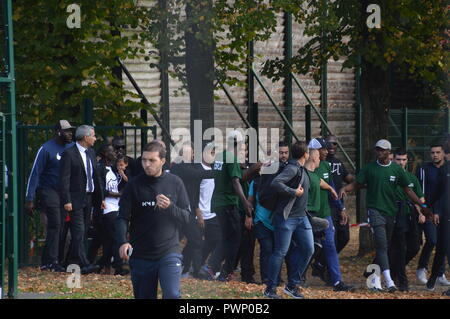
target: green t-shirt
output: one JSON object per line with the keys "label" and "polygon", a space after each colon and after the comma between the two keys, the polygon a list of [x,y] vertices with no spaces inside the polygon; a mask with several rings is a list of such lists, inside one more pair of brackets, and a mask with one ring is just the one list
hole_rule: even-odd
{"label": "green t-shirt", "polygon": [[[317,217],[324,218],[331,216],[331,210],[329,200],[329,191],[322,189],[320,189],[320,207],[317,214]],[[321,179],[322,179],[329,184],[332,177],[331,170],[331,164],[326,161],[321,161],[319,167],[313,172]]]}
{"label": "green t-shirt", "polygon": [[308,170],[308,174],[310,178],[310,185],[308,195],[307,211],[316,213],[319,211],[320,207],[320,179],[318,175],[312,171]]}
{"label": "green t-shirt", "polygon": [[397,191],[397,187],[406,187],[410,183],[405,171],[401,167],[401,166],[393,162],[388,165],[380,165],[376,160],[363,167],[357,175],[356,182],[367,185],[366,202],[367,208],[375,209],[390,216],[395,216],[398,210],[396,201],[398,200]]}
{"label": "green t-shirt", "polygon": [[235,177],[242,179],[242,172],[236,156],[232,153],[225,151],[216,156],[214,165],[215,175],[215,187],[212,200],[212,209],[231,205],[238,206],[239,198],[237,194],[236,194],[232,185],[232,178]]}
{"label": "green t-shirt", "polygon": [[[420,198],[425,196],[424,195],[422,189],[418,180],[416,176],[411,173],[407,171],[405,171],[406,174],[409,182],[408,187],[413,190],[416,195]],[[410,201],[410,199],[407,195],[402,187],[398,186],[397,187],[396,191],[398,199],[402,201]]]}

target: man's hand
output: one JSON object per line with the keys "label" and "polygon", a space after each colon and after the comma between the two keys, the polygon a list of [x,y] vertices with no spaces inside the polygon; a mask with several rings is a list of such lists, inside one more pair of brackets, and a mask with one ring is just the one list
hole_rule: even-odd
{"label": "man's hand", "polygon": [[160,194],[156,196],[156,200],[157,200],[156,206],[160,208],[165,210],[166,209],[171,205],[171,202],[169,198],[162,194]]}
{"label": "man's hand", "polygon": [[301,197],[303,195],[304,191],[303,187],[300,184],[299,187],[296,189],[295,194],[296,197]]}
{"label": "man's hand", "polygon": [[433,222],[435,225],[439,225],[440,221],[440,218],[438,214],[434,214],[433,218]]}
{"label": "man's hand", "polygon": [[433,218],[433,214],[431,210],[429,208],[425,207],[421,207],[420,213],[421,212],[428,220],[432,220]]}
{"label": "man's hand", "polygon": [[254,210],[253,206],[251,202],[247,200],[245,200],[243,204],[244,204],[244,209],[246,213],[247,216],[251,216],[253,214],[253,210]]}
{"label": "man's hand", "polygon": [[106,209],[106,202],[103,200],[101,204],[101,208],[102,210]]}
{"label": "man's hand", "polygon": [[419,213],[418,219],[418,223],[420,224],[424,224],[426,220],[426,218],[423,214]]}
{"label": "man's hand", "polygon": [[127,261],[129,260],[128,251],[129,248],[133,248],[132,247],[129,243],[125,243],[120,247],[119,252],[120,257],[124,260]]}
{"label": "man's hand", "polygon": [[349,219],[347,214],[345,210],[342,210],[340,213],[340,225],[346,225],[348,223],[348,219]]}
{"label": "man's hand", "polygon": [[34,202],[32,201],[28,201],[25,203],[25,207],[30,217],[34,217]]}
{"label": "man's hand", "polygon": [[252,230],[251,229],[253,225],[253,218],[249,216],[246,216],[245,222],[245,226],[248,230]]}
{"label": "man's hand", "polygon": [[196,212],[197,222],[200,227],[203,228],[205,227],[205,223],[204,220],[203,215],[200,210],[201,209],[196,209]]}
{"label": "man's hand", "polygon": [[339,199],[341,199],[347,197],[347,190],[346,192],[345,187],[341,189],[339,193]]}
{"label": "man's hand", "polygon": [[68,203],[64,205],[64,209],[67,211],[69,211],[69,212],[73,210],[72,205],[71,203]]}
{"label": "man's hand", "polygon": [[334,200],[338,200],[339,199],[338,195],[335,190],[331,187],[330,190],[329,189],[331,195]]}

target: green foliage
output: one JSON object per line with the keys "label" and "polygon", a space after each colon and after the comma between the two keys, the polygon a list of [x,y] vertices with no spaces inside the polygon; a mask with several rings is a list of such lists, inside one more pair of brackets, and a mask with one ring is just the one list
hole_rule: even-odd
{"label": "green foliage", "polygon": [[[320,80],[320,66],[330,59],[338,60],[341,56],[345,58],[344,67],[351,68],[359,65],[358,58],[374,67],[387,71],[391,66],[405,76],[422,82],[432,86],[443,86],[447,78],[443,78],[441,74],[448,74],[449,70],[448,61],[450,57],[444,31],[448,25],[448,11],[446,1],[438,0],[404,0],[400,1],[382,0],[373,1],[343,0],[330,1],[322,0],[309,0],[303,5],[301,10],[294,14],[296,20],[305,24],[305,34],[311,38],[297,53],[291,60],[287,61],[278,59],[273,61],[267,61],[264,68],[264,73],[278,79],[290,71],[305,74],[312,71],[316,81]],[[381,7],[381,28],[368,29],[366,23],[367,17],[371,14],[366,12],[367,6],[372,3],[377,4]]]}
{"label": "green foliage", "polygon": [[18,118],[22,122],[30,124],[52,123],[61,118],[80,120],[82,99],[93,99],[95,108],[94,117],[95,124],[114,124],[121,122],[141,123],[133,113],[146,106],[125,99],[133,94],[124,90],[122,80],[113,74],[118,65],[114,58],[133,58],[137,52],[136,46],[131,45],[132,41],[139,41],[136,36],[126,36],[122,32],[127,29],[138,27],[139,23],[145,23],[145,11],[135,6],[133,0],[115,0],[101,1],[79,0],[75,2],[81,7],[81,28],[69,29],[65,23],[70,14],[66,12],[68,5],[75,3],[71,0],[15,0],[14,5],[14,17]]}

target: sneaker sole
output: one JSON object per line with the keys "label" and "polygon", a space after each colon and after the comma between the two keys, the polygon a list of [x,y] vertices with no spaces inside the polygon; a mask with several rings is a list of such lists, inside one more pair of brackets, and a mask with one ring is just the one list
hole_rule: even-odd
{"label": "sneaker sole", "polygon": [[300,297],[296,296],[289,291],[285,289],[283,289],[283,292],[288,295],[292,297],[292,298],[299,299],[304,299],[304,295],[303,297]]}

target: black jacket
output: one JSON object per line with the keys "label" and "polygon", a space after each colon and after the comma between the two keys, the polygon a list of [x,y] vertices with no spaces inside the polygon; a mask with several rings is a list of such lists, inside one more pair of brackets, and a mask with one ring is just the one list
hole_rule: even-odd
{"label": "black jacket", "polygon": [[[179,230],[184,224],[188,223],[190,214],[188,197],[183,183],[179,177],[167,172],[163,172],[161,176],[156,178],[142,174],[134,178],[128,182],[122,194],[119,204],[119,213],[116,222],[116,238],[119,246],[127,242],[126,235],[129,223],[130,239],[130,243],[133,248],[132,258],[136,258],[152,260],[157,260],[170,253],[180,253],[179,234]],[[162,194],[171,199],[171,206],[165,210],[155,208],[157,194]]]}
{"label": "black jacket", "polygon": [[[78,210],[83,208],[87,205],[86,196],[86,189],[87,177],[83,161],[76,144],[74,146],[67,149],[62,154],[60,165],[61,204],[64,205],[71,202],[73,210]],[[101,184],[98,167],[96,164],[96,158],[95,153],[92,149],[88,149],[88,155],[92,163],[93,173],[92,177],[94,182],[94,196],[93,201],[97,202],[101,202],[104,198],[103,188]]]}
{"label": "black jacket", "polygon": [[[271,183],[271,185],[278,194],[279,195],[277,204],[274,213],[283,215],[286,220],[289,217],[302,217],[306,216],[306,211],[309,187],[310,183],[308,174],[305,168],[301,166],[297,161],[289,161],[289,164],[275,177]],[[303,185],[304,193],[301,197],[296,197],[295,192],[299,185],[303,174]]]}
{"label": "black jacket", "polygon": [[195,211],[198,207],[200,192],[200,184],[203,179],[207,179],[214,178],[214,170],[204,170],[200,163],[180,163],[173,165],[170,172],[175,175],[179,176],[183,182],[187,191],[190,202],[191,208],[192,213],[195,214]]}

